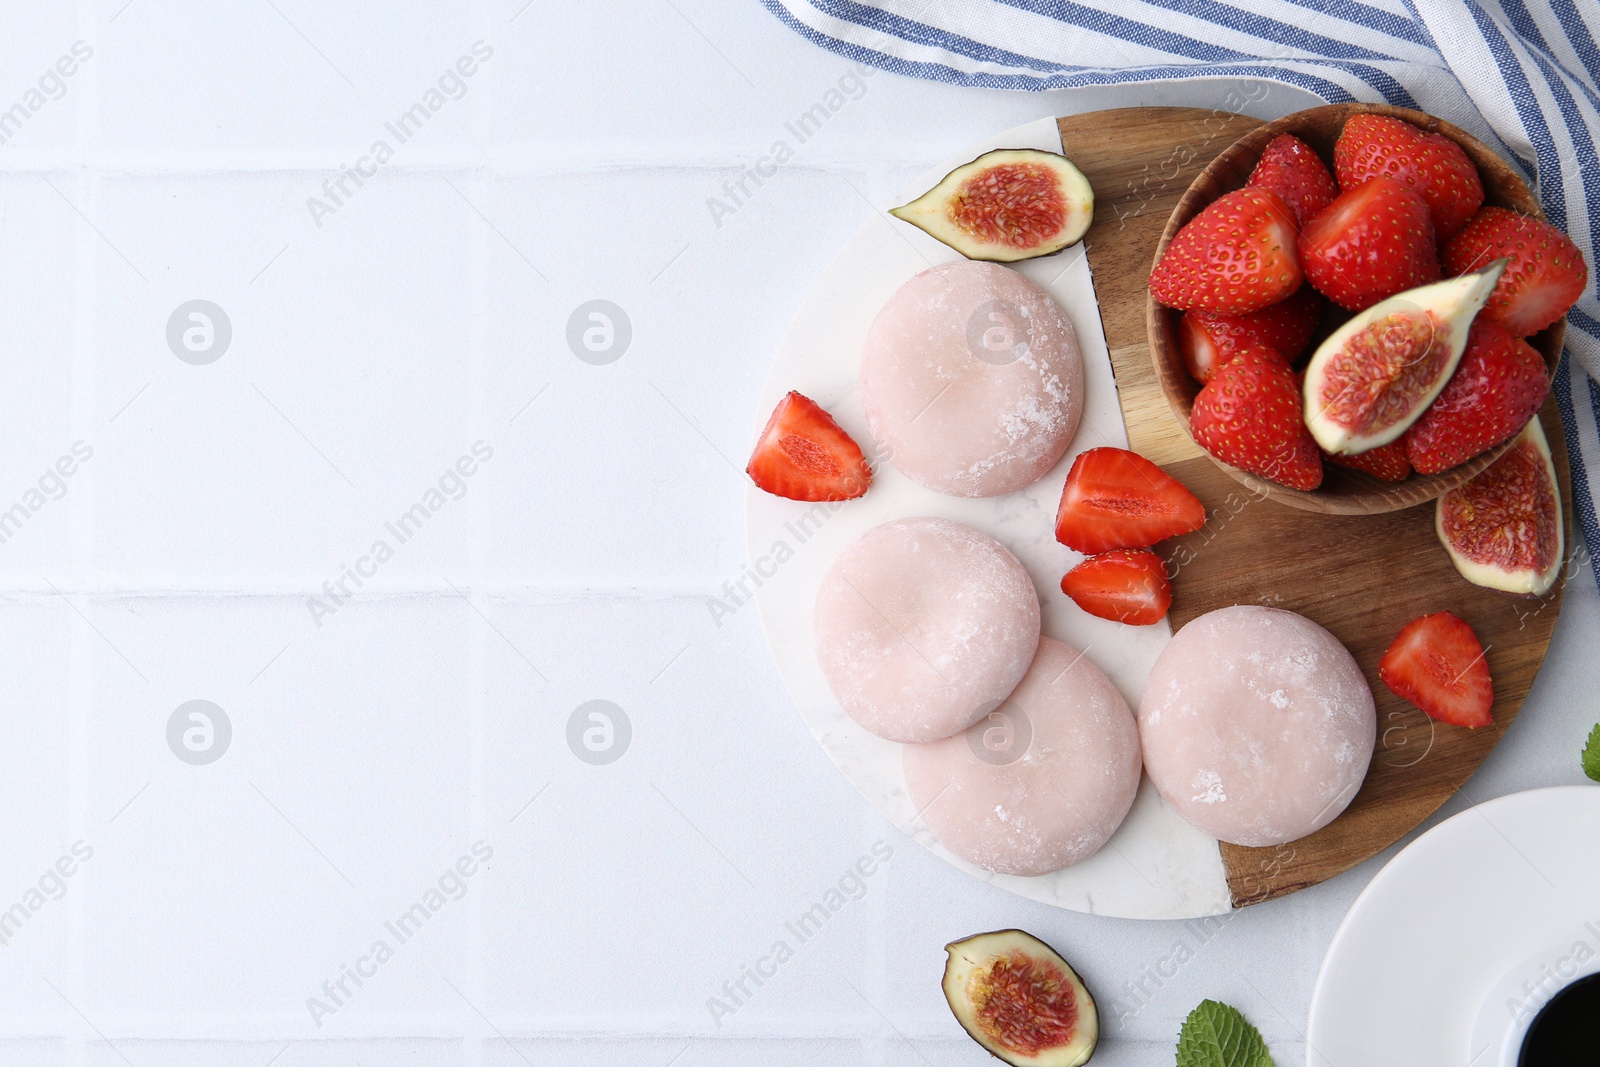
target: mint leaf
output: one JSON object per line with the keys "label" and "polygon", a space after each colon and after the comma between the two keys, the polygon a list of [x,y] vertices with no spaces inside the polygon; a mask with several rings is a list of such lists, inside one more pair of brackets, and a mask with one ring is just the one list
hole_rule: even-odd
{"label": "mint leaf", "polygon": [[1176,1052],[1177,1067],[1275,1067],[1263,1039],[1254,1026],[1236,1009],[1220,1002],[1205,999],[1190,1013],[1180,1031]]}
{"label": "mint leaf", "polygon": [[1591,731],[1581,757],[1581,761],[1585,773],[1591,780],[1600,781],[1600,723]]}

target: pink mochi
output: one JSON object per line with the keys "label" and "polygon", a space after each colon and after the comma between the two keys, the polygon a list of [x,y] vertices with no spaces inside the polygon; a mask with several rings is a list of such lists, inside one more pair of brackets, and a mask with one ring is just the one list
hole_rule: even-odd
{"label": "pink mochi", "polygon": [[1017,271],[992,263],[961,261],[938,265],[915,276],[892,295],[870,325],[862,352],[860,378],[866,421],[881,454],[912,480],[935,491],[960,497],[990,497],[1021,489],[1043,477],[1065,453],[1081,420],[1085,389],[1082,359],[1072,324],[1051,297]]}
{"label": "pink mochi", "polygon": [[1084,861],[1103,846],[1131,810],[1140,780],[1140,742],[1134,715],[1112,682],[1083,653],[1045,636],[1022,683],[995,712],[960,735],[932,743],[904,747],[903,764],[909,795],[938,841],[957,856],[985,870],[1035,877]]}
{"label": "pink mochi", "polygon": [[1214,610],[1185,625],[1162,652],[1150,674],[1137,710],[1146,770],[1166,802],[1195,827],[1224,842],[1256,847],[1280,845],[1303,837],[1333,821],[1353,799],[1366,775],[1376,740],[1375,698],[1354,658],[1333,634],[1301,615],[1270,607],[1243,605]]}
{"label": "pink mochi", "polygon": [[818,662],[841,707],[859,724],[879,737],[902,742],[932,741],[959,733],[998,706],[1021,680],[1039,643],[1040,609],[1037,592],[1021,562],[993,538],[957,522],[935,517],[894,520],[872,529],[845,548],[823,576],[816,599],[813,622]]}

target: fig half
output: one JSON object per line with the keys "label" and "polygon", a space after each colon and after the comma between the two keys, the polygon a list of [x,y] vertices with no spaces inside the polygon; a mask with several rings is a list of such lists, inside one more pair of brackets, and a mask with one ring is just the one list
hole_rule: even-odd
{"label": "fig half", "polygon": [[1098,1015],[1094,1000],[1071,966],[1051,947],[1025,931],[1011,929],[975,935],[946,945],[948,957],[943,980],[943,992],[956,1018],[968,1034],[995,1057],[1015,1067],[1079,1067],[1090,1059],[1098,1043]]}
{"label": "fig half", "polygon": [[916,226],[969,259],[996,262],[1013,262],[1054,254],[1079,241],[1093,221],[1094,193],[1087,179],[1070,160],[1060,154],[1030,149],[1007,149],[988,152],[948,173],[933,189],[907,204],[891,209],[892,215]]}
{"label": "fig half", "polygon": [[1528,596],[1541,596],[1552,588],[1561,572],[1564,549],[1564,524],[1558,486],[1548,442],[1538,418],[1534,416],[1502,457],[1467,483],[1440,496],[1436,506],[1436,532],[1459,572],[1475,585]]}
{"label": "fig half", "polygon": [[1428,408],[1458,367],[1472,322],[1495,286],[1507,260],[1501,259],[1474,273],[1410,289],[1375,304],[1339,327],[1318,347],[1306,369],[1303,390],[1305,421],[1318,445],[1330,454],[1356,455],[1395,441]]}

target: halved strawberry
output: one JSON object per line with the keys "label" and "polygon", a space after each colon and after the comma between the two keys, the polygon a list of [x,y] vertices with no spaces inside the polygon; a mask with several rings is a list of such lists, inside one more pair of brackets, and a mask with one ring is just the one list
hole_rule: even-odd
{"label": "halved strawberry", "polygon": [[1343,455],[1323,452],[1323,459],[1342,467],[1359,470],[1385,481],[1399,482],[1407,479],[1414,470],[1401,441],[1396,441],[1358,454]]}
{"label": "halved strawberry", "polygon": [[1246,187],[1225,194],[1204,208],[1179,231],[1152,270],[1149,283],[1151,293],[1165,306],[1185,310],[1197,308],[1231,314],[1255,311],[1287,298],[1300,284],[1302,274],[1295,246],[1297,226],[1292,210],[1282,197],[1270,190]]}
{"label": "halved strawberry", "polygon": [[759,438],[746,471],[758,487],[777,496],[804,501],[837,501],[859,497],[867,491],[872,476],[858,445],[822,408],[800,393],[791,391],[781,399]]}
{"label": "halved strawberry", "polygon": [[1280,134],[1269,142],[1247,182],[1249,186],[1271,189],[1283,197],[1300,225],[1312,218],[1337,196],[1340,190],[1322,159],[1302,140],[1289,134]]}
{"label": "halved strawberry", "polygon": [[1253,313],[1234,315],[1198,310],[1186,311],[1179,322],[1178,342],[1185,364],[1193,376],[1203,384],[1208,381],[1216,368],[1247,346],[1260,346],[1272,350],[1291,363],[1304,351],[1320,319],[1325,302],[1310,285],[1303,285],[1285,300]]}
{"label": "halved strawberry", "polygon": [[1380,177],[1344,193],[1303,227],[1299,240],[1299,250],[1306,277],[1321,293],[1348,310],[1362,310],[1398,292],[1440,279],[1440,266],[1427,204],[1413,190],[1397,181]]}
{"label": "halved strawberry", "polygon": [[1483,208],[1443,250],[1444,269],[1452,276],[1468,273],[1504,256],[1510,259],[1479,317],[1496,320],[1520,338],[1533,335],[1561,318],[1586,290],[1588,273],[1580,250],[1566,235],[1545,221],[1493,206]]}
{"label": "halved strawberry", "polygon": [[1438,721],[1473,728],[1492,723],[1493,687],[1483,647],[1469,624],[1447,611],[1422,616],[1405,625],[1381,659],[1378,673],[1387,686],[1397,695],[1410,702]]}
{"label": "halved strawberry", "polygon": [[1200,529],[1206,522],[1206,508],[1186,487],[1153,463],[1134,452],[1114,447],[1099,447],[1085,451],[1075,459],[1065,483],[1056,521],[1056,537],[1060,542],[1082,553],[1093,554],[1119,549],[1146,547],[1164,539]]}
{"label": "halved strawberry", "polygon": [[1425,200],[1440,243],[1454,236],[1485,200],[1479,171],[1458,143],[1440,134],[1430,134],[1409,123],[1387,116],[1364,114],[1349,118],[1334,147],[1335,170],[1340,187],[1350,191],[1377,177],[1388,177],[1410,186]]}
{"label": "halved strawberry", "polygon": [[1443,390],[1402,438],[1407,456],[1418,473],[1435,474],[1456,466],[1518,433],[1540,409],[1551,385],[1544,359],[1536,350],[1497,323],[1479,316],[1472,324],[1463,358]]}
{"label": "halved strawberry", "polygon": [[1152,625],[1166,615],[1171,602],[1170,583],[1162,560],[1148,549],[1128,550],[1124,549],[1090,556],[1065,574],[1061,583],[1062,590],[1083,610],[1100,618],[1136,625]]}
{"label": "halved strawberry", "polygon": [[1191,414],[1191,431],[1197,443],[1223,462],[1295,489],[1314,490],[1322,481],[1323,469],[1319,450],[1303,420],[1300,391],[1294,372],[1275,354],[1258,347],[1246,350],[1221,367],[1196,397]]}

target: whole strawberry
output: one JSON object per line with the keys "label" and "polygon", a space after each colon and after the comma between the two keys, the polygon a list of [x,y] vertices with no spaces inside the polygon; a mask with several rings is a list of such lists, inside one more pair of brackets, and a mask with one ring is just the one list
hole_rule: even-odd
{"label": "whole strawberry", "polygon": [[1340,195],[1302,229],[1298,245],[1306,277],[1319,291],[1344,308],[1358,312],[1401,291],[1439,280],[1440,272],[1432,224],[1426,204],[1410,187],[1382,176]]}
{"label": "whole strawberry", "polygon": [[1470,328],[1467,350],[1445,388],[1403,437],[1407,457],[1419,473],[1433,474],[1455,467],[1516,434],[1540,410],[1550,386],[1546,364],[1538,352],[1495,322],[1479,316]]}
{"label": "whole strawberry", "polygon": [[1182,310],[1199,309],[1231,314],[1253,312],[1285,299],[1301,284],[1302,274],[1295,246],[1296,224],[1292,210],[1277,193],[1264,189],[1246,188],[1227,193],[1208,205],[1178,232],[1150,274],[1150,292],[1164,305]]}
{"label": "whole strawberry", "polygon": [[1280,134],[1268,143],[1247,182],[1248,186],[1270,189],[1282,196],[1294,214],[1297,224],[1302,226],[1330,203],[1340,192],[1325,163],[1305,142],[1290,134]]}
{"label": "whole strawberry", "polygon": [[1476,270],[1503,256],[1510,260],[1479,317],[1493,319],[1519,337],[1531,336],[1563,317],[1587,287],[1587,267],[1577,246],[1563,233],[1542,220],[1490,205],[1482,209],[1444,249],[1443,262],[1447,274],[1457,275]]}
{"label": "whole strawberry", "polygon": [[1178,330],[1179,347],[1190,373],[1203,384],[1209,380],[1216,368],[1246,347],[1259,346],[1272,350],[1291,363],[1304,351],[1320,319],[1325,303],[1310,285],[1302,285],[1292,296],[1259,311],[1237,316],[1198,310],[1188,311],[1181,317]]}
{"label": "whole strawberry", "polygon": [[1407,122],[1387,116],[1366,114],[1349,118],[1334,148],[1335,171],[1340,187],[1348,192],[1377,177],[1387,177],[1402,182],[1418,192],[1427,204],[1440,243],[1454,236],[1483,203],[1484,193],[1479,172],[1459,144],[1444,135],[1429,133]]}
{"label": "whole strawberry", "polygon": [[1323,452],[1323,459],[1338,466],[1362,471],[1384,481],[1398,482],[1406,480],[1414,470],[1401,441],[1395,441],[1361,453],[1345,455]]}
{"label": "whole strawberry", "polygon": [[1191,431],[1197,443],[1220,461],[1295,489],[1310,491],[1321,485],[1323,469],[1319,451],[1303,421],[1300,391],[1294,374],[1279,356],[1267,350],[1255,348],[1242,352],[1220,368],[1196,397],[1191,414]]}

